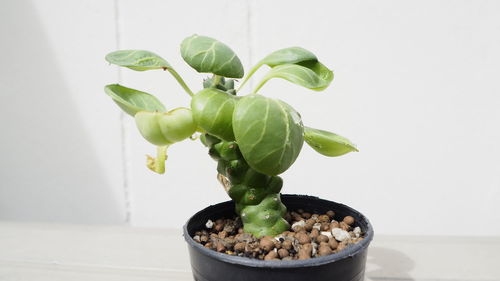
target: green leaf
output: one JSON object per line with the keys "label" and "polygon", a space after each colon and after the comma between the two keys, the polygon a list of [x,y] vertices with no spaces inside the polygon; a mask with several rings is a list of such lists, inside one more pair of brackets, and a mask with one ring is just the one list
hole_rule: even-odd
{"label": "green leaf", "polygon": [[332,157],[344,155],[344,154],[355,151],[356,152],[358,151],[355,145],[346,138],[330,132],[313,128],[305,127],[304,130],[304,139],[308,145],[318,152],[323,155]]}
{"label": "green leaf", "polygon": [[269,175],[276,175],[281,173],[288,169],[294,162],[299,154],[303,144],[303,126],[300,115],[289,105],[282,101],[265,97],[258,95],[249,95],[240,99],[236,105],[233,116],[233,129],[235,137],[244,158],[252,168],[262,173]]}
{"label": "green leaf", "polygon": [[118,84],[111,84],[104,87],[106,93],[112,98],[115,103],[127,113],[132,116],[135,116],[136,113],[140,111],[156,111],[163,112],[166,110],[163,104],[154,96],[150,94],[137,90],[125,87]]}
{"label": "green leaf", "polygon": [[200,128],[212,135],[222,138],[223,140],[230,141],[234,140],[234,137],[232,125],[232,117],[235,106],[239,97],[235,96],[214,88],[205,88],[193,96],[191,103],[191,107],[194,119],[198,126]]}
{"label": "green leaf", "polygon": [[143,50],[120,50],[108,54],[105,58],[109,63],[139,71],[151,70],[156,69],[161,69],[165,70],[171,68],[170,64],[165,60],[159,56],[152,52]]}
{"label": "green leaf", "polygon": [[212,38],[204,36],[194,35],[183,40],[181,44],[181,54],[183,58],[192,68],[201,73],[211,73],[222,76],[232,78],[241,78],[244,74],[244,70],[240,60],[232,50],[226,45]]}
{"label": "green leaf", "polygon": [[317,57],[309,51],[300,47],[290,47],[288,48],[280,49],[270,54],[264,58],[259,62],[259,66],[265,64],[273,67],[284,64],[294,64],[306,61],[317,61]]}
{"label": "green leaf", "polygon": [[333,72],[320,63],[318,62],[307,62],[305,66],[297,64],[286,64],[277,66],[271,69],[264,77],[254,91],[255,92],[261,88],[267,81],[273,78],[280,78],[301,86],[317,91],[324,90],[330,84],[333,79]]}
{"label": "green leaf", "polygon": [[194,134],[196,130],[196,125],[193,120],[191,109],[180,107],[182,108],[177,108],[168,112],[151,112],[143,111],[139,112],[135,115],[135,119],[137,127],[144,138],[153,144],[159,146],[166,146],[183,140]]}

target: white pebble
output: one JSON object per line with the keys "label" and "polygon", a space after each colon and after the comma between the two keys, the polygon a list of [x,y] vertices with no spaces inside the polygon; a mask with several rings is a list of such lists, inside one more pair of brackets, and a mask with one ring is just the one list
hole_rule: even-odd
{"label": "white pebble", "polygon": [[330,231],[337,241],[343,242],[342,241],[350,239],[350,236],[348,232],[339,228],[334,228]]}
{"label": "white pebble", "polygon": [[202,241],[200,239],[200,236],[199,235],[195,235],[193,238],[194,241],[198,242]]}
{"label": "white pebble", "polygon": [[312,248],[312,257],[315,257],[317,253],[318,244],[314,243],[316,242],[311,242]]}
{"label": "white pebble", "polygon": [[353,234],[354,232],[356,238],[359,238],[361,235],[361,231],[360,227],[355,227],[353,231]]}
{"label": "white pebble", "polygon": [[313,229],[321,230],[321,223],[316,223],[313,225]]}
{"label": "white pebble", "polygon": [[320,233],[322,234],[320,235],[324,235],[328,237],[328,238],[332,238],[333,237],[331,232],[327,231],[325,231]]}
{"label": "white pebble", "polygon": [[209,219],[206,223],[206,225],[205,223],[206,228],[211,229],[212,228],[214,224],[212,220]]}
{"label": "white pebble", "polygon": [[303,227],[304,227],[306,223],[304,222],[306,221],[303,220],[296,222],[293,224],[292,224],[291,228],[293,229],[298,226]]}

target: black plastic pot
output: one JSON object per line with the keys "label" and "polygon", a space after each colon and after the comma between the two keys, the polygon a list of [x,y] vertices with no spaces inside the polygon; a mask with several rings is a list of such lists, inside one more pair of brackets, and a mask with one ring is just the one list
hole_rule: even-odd
{"label": "black plastic pot", "polygon": [[282,261],[265,261],[229,255],[212,251],[191,239],[195,232],[203,228],[208,219],[215,220],[221,218],[229,218],[234,216],[234,203],[229,201],[208,207],[192,216],[183,228],[184,237],[188,244],[193,274],[196,281],[298,281],[357,281],[363,280],[368,246],[373,237],[373,229],[368,220],[359,212],[345,205],[311,196],[297,195],[282,195],[282,200],[289,210],[302,209],[309,212],[324,213],[330,210],[335,211],[337,220],[349,215],[355,217],[356,225],[360,227],[365,235],[364,239],[338,253],[306,260]]}

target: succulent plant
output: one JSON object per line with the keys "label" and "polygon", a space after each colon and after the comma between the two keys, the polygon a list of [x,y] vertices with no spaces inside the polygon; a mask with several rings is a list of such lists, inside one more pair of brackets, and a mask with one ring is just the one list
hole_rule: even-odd
{"label": "succulent plant", "polygon": [[[190,105],[169,110],[153,95],[116,84],[106,85],[104,90],[124,112],[135,118],[137,128],[145,139],[157,147],[157,154],[155,158],[148,156],[147,166],[156,173],[164,173],[167,148],[171,145],[189,138],[199,133],[201,142],[209,149],[209,154],[217,163],[218,177],[228,194],[235,201],[236,213],[243,219],[244,231],[258,237],[282,233],[291,227],[284,218],[286,210],[279,196],[284,181],[278,175],[287,170],[296,160],[305,142],[318,152],[326,156],[338,156],[358,150],[348,139],[327,131],[310,128],[303,125],[300,114],[291,106],[283,101],[261,95],[257,92],[269,79],[280,78],[314,91],[321,91],[327,88],[333,80],[333,72],[320,62],[314,54],[300,47],[290,47],[273,52],[257,63],[245,77],[241,61],[228,46],[210,37],[194,35],[183,40],[180,50],[183,59],[199,73],[210,73],[211,77],[204,80],[200,91],[194,94],[181,77],[167,61],[153,52],[142,50],[118,50],[107,55],[106,60],[110,63],[137,71],[158,70],[168,71],[179,83],[186,93],[192,97]],[[242,88],[253,74],[265,64],[271,68],[253,90],[241,96]],[[238,78],[243,78],[239,88],[234,88]]]}

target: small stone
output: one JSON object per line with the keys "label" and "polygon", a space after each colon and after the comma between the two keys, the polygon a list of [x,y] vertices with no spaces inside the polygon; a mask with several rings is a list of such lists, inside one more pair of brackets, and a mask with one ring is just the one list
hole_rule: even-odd
{"label": "small stone", "polygon": [[306,244],[311,242],[311,238],[307,234],[303,233],[298,233],[296,236],[297,239],[300,244]]}
{"label": "small stone", "polygon": [[340,228],[340,226],[338,222],[334,220],[330,223],[330,230],[334,229],[335,228]]}
{"label": "small stone", "polygon": [[313,246],[310,244],[304,244],[301,248],[298,253],[298,258],[299,260],[303,260],[311,258]]}
{"label": "small stone", "polygon": [[336,249],[337,252],[339,252],[346,248],[348,244],[346,243],[348,242],[344,241],[340,243],[339,243]]}
{"label": "small stone", "polygon": [[244,252],[246,247],[246,243],[244,242],[238,242],[240,243],[236,243],[234,247],[234,250],[237,252]]}
{"label": "small stone", "polygon": [[279,249],[278,252],[279,257],[283,259],[284,258],[288,256],[289,256],[289,254],[288,250],[287,250],[283,248],[281,249]]}
{"label": "small stone", "polygon": [[356,238],[359,238],[361,235],[361,228],[359,227],[355,227],[353,231],[354,234]]}
{"label": "small stone", "polygon": [[340,221],[340,225],[339,223],[341,229],[346,231],[350,231],[351,227],[349,225],[342,221],[341,223]]}
{"label": "small stone", "polygon": [[208,242],[203,246],[207,248],[212,248],[213,246],[212,242]]}
{"label": "small stone", "polygon": [[295,212],[291,212],[290,214],[291,214],[293,220],[297,221],[301,221],[303,219],[301,215]]}
{"label": "small stone", "polygon": [[329,219],[333,219],[335,215],[335,212],[331,210],[328,210],[326,214],[331,218]]}
{"label": "small stone", "polygon": [[224,245],[224,244],[219,242],[218,244],[217,242],[217,252],[221,252],[222,253],[226,251],[226,249]]}
{"label": "small stone", "polygon": [[326,231],[330,230],[330,224],[327,222],[323,222],[325,223],[321,223],[321,227],[320,230],[322,231]]}
{"label": "small stone", "polygon": [[344,241],[350,239],[350,236],[348,232],[339,228],[335,228],[331,231],[334,238],[338,241]]}
{"label": "small stone", "polygon": [[331,232],[329,231],[326,231],[322,232],[319,234],[327,236],[328,238],[332,238],[333,236]]}
{"label": "small stone", "polygon": [[314,230],[313,228],[310,234],[311,239],[316,239],[320,234],[319,230],[315,228]]}
{"label": "small stone", "polygon": [[320,215],[318,218],[319,222],[324,223],[329,223],[330,221],[330,219],[328,215]]}
{"label": "small stone", "polygon": [[305,212],[303,214],[302,212],[302,216],[304,219],[308,219],[312,216],[311,213]]}
{"label": "small stone", "polygon": [[331,249],[334,250],[338,247],[338,243],[336,239],[330,239],[328,243]]}
{"label": "small stone", "polygon": [[303,214],[304,212],[304,210],[303,209],[299,209],[296,211],[300,214]]}
{"label": "small stone", "polygon": [[201,242],[201,238],[200,235],[195,235],[193,238],[193,240],[199,243]]}
{"label": "small stone", "polygon": [[287,256],[281,259],[284,261],[290,261],[294,259],[292,256]]}
{"label": "small stone", "polygon": [[329,245],[328,243],[324,242],[320,244],[318,251],[318,255],[321,256],[325,256],[331,254],[332,254],[332,250]]}
{"label": "small stone", "polygon": [[265,254],[264,260],[273,260],[277,258],[278,256],[278,255],[277,251],[270,251],[266,256]]}
{"label": "small stone", "polygon": [[214,224],[212,220],[209,219],[206,223],[205,225],[207,229],[211,229],[212,228]]}
{"label": "small stone", "polygon": [[292,249],[292,241],[290,240],[286,240],[282,242],[282,248],[288,250]]}
{"label": "small stone", "polygon": [[344,216],[343,222],[347,224],[347,225],[351,225],[354,224],[355,220],[352,216],[346,216],[345,218]]}
{"label": "small stone", "polygon": [[317,254],[318,244],[314,242],[311,242],[312,248],[312,255],[314,258]]}
{"label": "small stone", "polygon": [[297,232],[301,229],[304,228],[305,224],[305,221],[304,220],[300,220],[298,221],[293,224],[292,224],[291,228],[296,232]]}
{"label": "small stone", "polygon": [[268,236],[264,236],[266,237],[261,238],[260,243],[260,248],[267,252],[268,252],[274,249],[275,245],[273,239],[274,241],[274,237]]}
{"label": "small stone", "polygon": [[207,235],[202,235],[200,238],[200,243],[204,243],[208,242],[209,238]]}
{"label": "small stone", "polygon": [[226,231],[221,231],[220,233],[219,231],[218,237],[222,239],[226,238],[228,234]]}
{"label": "small stone", "polygon": [[321,229],[321,223],[315,223],[313,226],[313,228],[318,230],[319,232]]}
{"label": "small stone", "polygon": [[327,242],[329,241],[329,238],[325,235],[319,235],[316,239],[316,240],[318,243]]}

